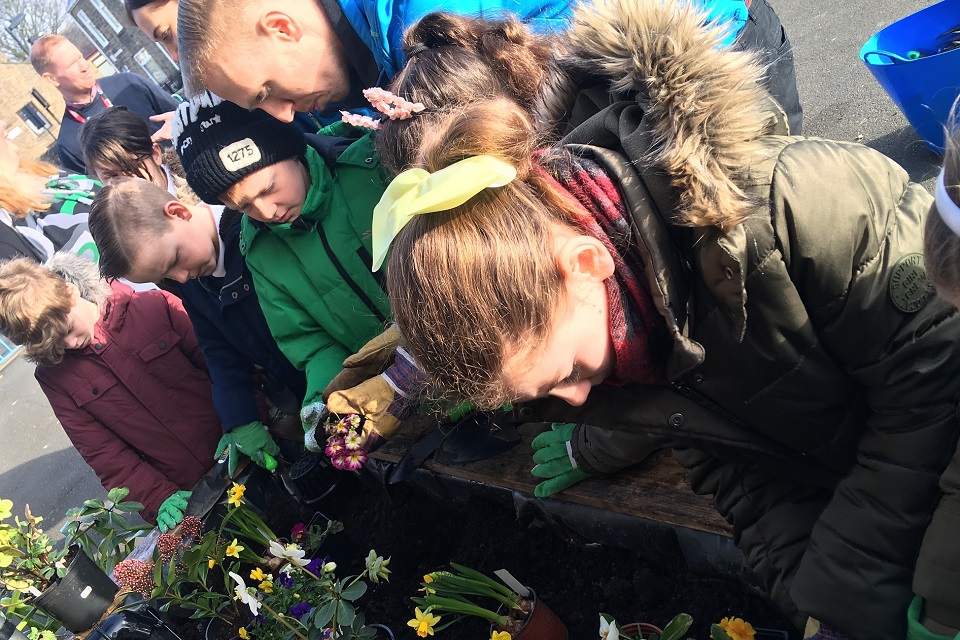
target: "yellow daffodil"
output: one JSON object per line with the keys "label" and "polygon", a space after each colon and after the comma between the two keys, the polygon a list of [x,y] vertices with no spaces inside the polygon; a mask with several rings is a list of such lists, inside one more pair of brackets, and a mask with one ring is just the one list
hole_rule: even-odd
{"label": "yellow daffodil", "polygon": [[238,634],[241,639],[244,640],[248,640],[249,636],[249,635],[245,627],[240,627],[238,630]]}
{"label": "yellow daffodil", "polygon": [[267,575],[261,570],[262,569],[258,567],[250,572],[250,579],[257,581],[262,581],[266,579]]}
{"label": "yellow daffodil", "polygon": [[13,560],[13,556],[4,553],[0,553],[0,568],[5,568],[11,565]]}
{"label": "yellow daffodil", "polygon": [[430,635],[434,635],[434,631],[433,627],[439,622],[441,618],[429,612],[424,613],[419,608],[415,608],[415,618],[407,622],[408,626],[414,628],[419,637],[424,638]]}
{"label": "yellow daffodil", "polygon": [[259,589],[266,594],[271,594],[273,591],[273,583],[269,580],[265,580],[259,584]]}
{"label": "yellow daffodil", "polygon": [[246,548],[238,544],[238,541],[235,537],[230,545],[228,545],[225,551],[225,555],[239,559],[239,552]]}
{"label": "yellow daffodil", "polygon": [[512,640],[512,637],[510,633],[505,631],[493,631],[490,640]]}
{"label": "yellow daffodil", "polygon": [[234,483],[228,491],[228,503],[235,507],[240,507],[243,503],[241,499],[245,492],[245,485]]}
{"label": "yellow daffodil", "polygon": [[0,521],[10,517],[12,514],[13,501],[8,499],[0,499]]}
{"label": "yellow daffodil", "polygon": [[208,567],[209,569],[213,569],[217,561],[213,558],[209,558],[208,561]]}
{"label": "yellow daffodil", "polygon": [[731,640],[753,640],[756,632],[750,623],[740,618],[724,617],[718,625],[727,633]]}

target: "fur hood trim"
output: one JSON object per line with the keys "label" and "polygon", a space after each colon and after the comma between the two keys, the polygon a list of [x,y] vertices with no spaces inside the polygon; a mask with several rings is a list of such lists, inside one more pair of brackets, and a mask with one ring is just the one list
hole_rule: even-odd
{"label": "fur hood trim", "polygon": [[596,0],[578,7],[560,49],[566,53],[558,60],[561,75],[547,83],[540,103],[547,122],[556,122],[574,96],[569,79],[588,76],[606,82],[612,95],[633,96],[644,109],[653,139],[645,160],[666,170],[681,196],[674,223],[692,226],[716,226],[727,231],[755,211],[758,206],[737,183],[738,173],[756,162],[763,152],[760,138],[773,130],[777,120],[772,99],[760,83],[764,72],[753,54],[721,47],[725,28],[708,25],[706,15],[686,0]]}
{"label": "fur hood trim", "polygon": [[112,293],[110,286],[100,276],[97,265],[87,259],[71,253],[60,252],[53,255],[43,266],[61,277],[68,283],[75,285],[79,290],[81,297],[96,304],[98,309]]}
{"label": "fur hood trim", "polygon": [[200,204],[200,199],[188,184],[185,176],[185,172],[180,159],[173,148],[164,150],[163,155],[163,162],[171,174],[176,191],[175,196],[181,202],[192,206]]}

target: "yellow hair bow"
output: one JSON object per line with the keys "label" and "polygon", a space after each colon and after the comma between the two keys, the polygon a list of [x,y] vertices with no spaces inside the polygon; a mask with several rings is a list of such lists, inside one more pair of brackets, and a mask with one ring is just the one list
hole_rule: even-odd
{"label": "yellow hair bow", "polygon": [[505,186],[516,177],[516,168],[504,161],[489,155],[481,155],[464,159],[434,173],[418,168],[409,169],[400,173],[390,184],[375,207],[372,224],[373,271],[377,271],[382,264],[392,242],[405,225],[416,215],[445,211],[460,205],[487,188]]}

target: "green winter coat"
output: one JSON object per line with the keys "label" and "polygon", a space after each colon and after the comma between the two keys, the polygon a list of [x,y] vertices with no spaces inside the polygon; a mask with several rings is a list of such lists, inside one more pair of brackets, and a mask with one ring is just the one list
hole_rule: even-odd
{"label": "green winter coat", "polygon": [[372,137],[368,134],[351,144],[336,160],[332,170],[314,148],[307,146],[305,157],[312,183],[307,193],[301,216],[292,223],[268,225],[243,217],[240,247],[252,276],[267,323],[279,347],[293,365],[307,373],[306,404],[319,399],[324,388],[341,369],[342,361],[385,328],[390,317],[389,302],[380,282],[371,271],[370,230],[373,210],[386,186],[383,170],[374,153]]}
{"label": "green winter coat", "polygon": [[775,602],[801,625],[808,615],[862,639],[902,640],[914,581],[920,594],[960,606],[960,548],[954,543],[960,512],[957,473],[937,484],[955,450],[960,429],[960,314],[935,296],[923,270],[921,234],[933,198],[890,158],[859,144],[767,135],[771,119],[765,96],[755,91],[756,70],[684,32],[670,38],[619,42],[624,33],[649,26],[658,34],[672,29],[626,0],[617,16],[595,8],[574,27],[567,63],[593,76],[596,86],[548,98],[561,114],[608,97],[611,80],[658,93],[595,108],[596,116],[579,122],[545,116],[545,121],[565,126],[567,149],[598,161],[619,184],[632,218],[634,239],[645,259],[646,278],[673,339],[666,386],[596,386],[582,408],[546,401],[538,407],[541,419],[587,423],[575,430],[572,447],[579,466],[591,473],[613,472],[640,460],[654,448],[669,447],[689,471],[693,490],[713,497],[718,511],[732,524],[735,541]]}

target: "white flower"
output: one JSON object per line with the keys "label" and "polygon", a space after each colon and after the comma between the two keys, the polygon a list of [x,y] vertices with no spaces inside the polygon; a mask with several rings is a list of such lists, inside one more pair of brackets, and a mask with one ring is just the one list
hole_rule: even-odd
{"label": "white flower", "polygon": [[615,622],[608,622],[600,615],[600,623],[599,634],[601,640],[619,640],[619,631]]}
{"label": "white flower", "polygon": [[261,604],[255,596],[247,587],[244,581],[240,576],[233,572],[229,572],[229,576],[238,584],[235,588],[235,598],[250,607],[252,615],[256,616],[261,606]]}
{"label": "white flower", "polygon": [[290,544],[285,547],[275,541],[270,541],[269,549],[269,553],[275,557],[284,559],[290,563],[302,568],[308,565],[310,561],[303,558],[306,553],[295,544]]}
{"label": "white flower", "polygon": [[324,564],[321,570],[325,573],[331,573],[336,570],[337,564],[331,561]]}

